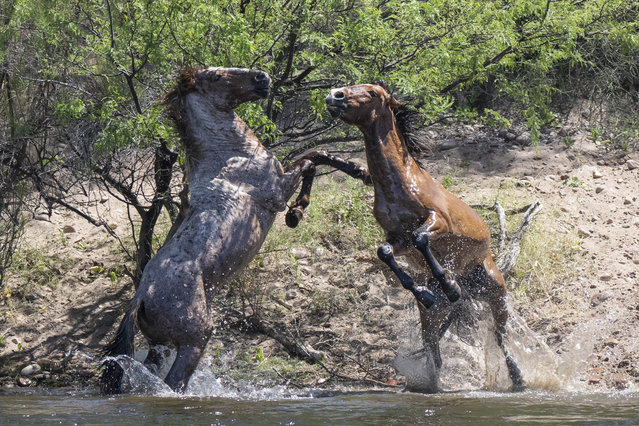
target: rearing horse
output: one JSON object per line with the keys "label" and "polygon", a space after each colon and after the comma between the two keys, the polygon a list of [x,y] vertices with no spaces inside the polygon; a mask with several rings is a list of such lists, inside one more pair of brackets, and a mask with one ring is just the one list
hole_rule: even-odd
{"label": "rearing horse", "polygon": [[[338,117],[348,124],[357,126],[364,135],[368,172],[347,163],[338,168],[344,171],[358,170],[350,175],[374,186],[374,216],[385,232],[386,240],[378,249],[377,255],[396,275],[404,288],[410,290],[418,301],[423,342],[433,355],[438,370],[442,365],[438,342],[454,319],[455,302],[461,298],[460,284],[470,295],[487,300],[495,321],[497,342],[504,352],[513,388],[518,390],[524,386],[519,368],[503,346],[503,337],[508,317],[505,280],[491,257],[489,228],[475,211],[447,190],[418,164],[409,152],[404,137],[398,129],[394,113],[399,104],[388,91],[379,85],[363,84],[331,90],[326,99],[328,111],[334,118]],[[312,177],[306,176],[300,194],[287,213],[288,224],[295,226],[308,202]],[[425,271],[428,288],[416,286],[412,277],[399,267],[394,255],[406,255],[413,268]]]}
{"label": "rearing horse", "polygon": [[[179,226],[168,241],[147,264],[135,295],[114,339],[105,350],[106,355],[133,355],[133,339],[138,328],[148,340],[150,348],[144,364],[153,370],[159,370],[161,359],[159,345],[169,345],[177,348],[176,358],[164,381],[176,392],[183,391],[197,365],[213,329],[210,313],[211,299],[217,289],[248,264],[260,248],[278,212],[285,210],[288,199],[293,195],[302,177],[314,171],[313,163],[305,159],[298,160],[285,172],[277,158],[266,150],[248,126],[235,114],[234,109],[244,102],[257,100],[267,95],[271,80],[268,74],[258,70],[210,67],[181,74],[174,89],[166,95],[165,102],[170,117],[174,120],[186,154],[190,198],[188,212],[180,218]],[[100,381],[104,393],[119,393],[124,370],[113,359],[106,359]],[[311,156],[321,163],[323,156],[319,153]]]}

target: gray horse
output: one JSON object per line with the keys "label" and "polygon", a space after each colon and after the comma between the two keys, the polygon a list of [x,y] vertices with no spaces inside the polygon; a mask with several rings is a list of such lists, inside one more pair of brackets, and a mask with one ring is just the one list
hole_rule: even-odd
{"label": "gray horse", "polygon": [[[260,248],[278,212],[283,211],[306,170],[314,167],[309,160],[301,159],[285,172],[278,160],[264,148],[249,127],[232,111],[242,103],[265,97],[268,93],[271,78],[262,71],[232,68],[208,68],[185,72],[179,77],[176,87],[165,96],[165,105],[180,134],[187,160],[187,176],[190,192],[189,208],[174,234],[149,262],[145,269],[138,289],[112,343],[106,348],[105,355],[133,355],[133,339],[138,328],[148,340],[150,349],[144,364],[152,370],[159,370],[161,361],[159,344],[177,348],[176,358],[164,381],[175,391],[183,392],[198,363],[212,332],[210,306],[213,290],[228,280],[251,261]],[[113,359],[106,359],[100,381],[102,391],[109,394],[120,392],[123,370]]]}

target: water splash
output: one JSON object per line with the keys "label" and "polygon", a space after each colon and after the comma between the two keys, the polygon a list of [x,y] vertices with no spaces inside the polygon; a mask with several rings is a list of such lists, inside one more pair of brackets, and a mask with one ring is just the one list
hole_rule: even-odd
{"label": "water splash", "polygon": [[[160,345],[156,345],[155,348],[158,352],[161,360],[159,370],[156,369],[155,366],[151,366],[150,371],[155,375],[163,379],[166,377],[175,359],[176,355],[175,349],[170,348],[166,346]],[[140,350],[136,350],[134,357],[139,363],[143,363],[148,353],[148,347]]]}
{"label": "water splash", "polygon": [[432,354],[430,352],[422,350],[415,351],[411,351],[407,345],[400,348],[394,362],[394,366],[398,372],[405,376],[406,382],[406,388],[418,392],[433,393],[440,390],[440,381],[439,372],[435,365]]}
{"label": "water splash", "polygon": [[[293,399],[312,397],[314,393],[312,389],[295,389],[282,385],[275,385],[265,382],[256,382],[244,379],[236,380],[220,372],[220,368],[211,361],[211,357],[205,357],[200,362],[196,370],[191,377],[184,393],[184,396],[213,397],[248,400],[270,400]],[[124,370],[122,385],[123,392],[130,394],[159,396],[160,397],[175,397],[176,395],[163,380],[175,359],[175,349],[164,348],[161,352],[163,356],[163,363],[159,372],[154,372],[145,367],[141,361],[144,360],[148,351],[144,349],[135,352],[135,359],[124,355],[104,358],[116,361]]]}
{"label": "water splash", "polygon": [[282,385],[273,385],[273,383],[247,380],[245,379],[234,379],[224,374],[219,374],[219,369],[214,366],[210,357],[202,359],[196,370],[190,380],[185,393],[186,395],[195,396],[218,397],[238,399],[263,400],[295,399],[307,396],[308,392],[302,393],[298,390]]}
{"label": "water splash", "polygon": [[172,389],[159,377],[155,375],[140,362],[125,355],[121,355],[114,357],[108,357],[104,359],[114,360],[123,368],[124,372],[121,388],[125,393],[146,395],[165,396],[174,396]]}
{"label": "water splash", "polygon": [[[489,307],[485,304],[477,301],[464,300],[466,314],[464,319],[454,323],[440,341],[442,364],[441,371],[437,371],[432,360],[432,355],[423,350],[417,308],[411,300],[403,313],[399,332],[400,344],[395,362],[395,366],[398,372],[406,377],[407,389],[430,392],[439,391],[460,391],[485,390],[500,392],[508,391],[512,385],[502,349],[498,346],[494,332],[495,326]],[[557,390],[566,379],[558,373],[560,365],[553,351],[531,330],[527,326],[524,320],[515,314],[511,314],[504,341],[505,348],[516,361],[528,388],[543,390]]]}
{"label": "water splash", "polygon": [[598,319],[583,323],[578,328],[564,338],[563,348],[565,348],[558,356],[558,369],[562,384],[562,388],[572,391],[581,391],[586,389],[587,383],[579,380],[579,373],[585,371],[588,365],[588,359],[592,354],[594,349],[595,343],[600,336],[605,327],[602,327],[602,321]]}

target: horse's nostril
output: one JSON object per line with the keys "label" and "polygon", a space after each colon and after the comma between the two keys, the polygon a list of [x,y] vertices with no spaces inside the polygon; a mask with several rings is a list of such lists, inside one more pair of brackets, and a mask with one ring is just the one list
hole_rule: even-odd
{"label": "horse's nostril", "polygon": [[342,91],[338,91],[334,93],[333,96],[336,99],[343,99],[345,97],[345,93]]}
{"label": "horse's nostril", "polygon": [[256,74],[254,78],[255,81],[257,82],[261,82],[266,80],[267,78],[266,74],[262,72]]}

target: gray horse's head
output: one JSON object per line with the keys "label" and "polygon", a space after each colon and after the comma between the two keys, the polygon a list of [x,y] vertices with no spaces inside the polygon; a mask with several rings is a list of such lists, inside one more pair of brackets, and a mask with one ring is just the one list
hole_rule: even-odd
{"label": "gray horse's head", "polygon": [[182,101],[186,95],[195,92],[204,95],[209,103],[219,110],[232,110],[244,102],[257,100],[268,95],[271,79],[267,73],[259,70],[236,68],[209,67],[201,69],[192,69],[182,72],[178,78],[176,86],[165,95],[164,102],[169,111],[169,115],[178,123],[181,118],[181,111]]}

